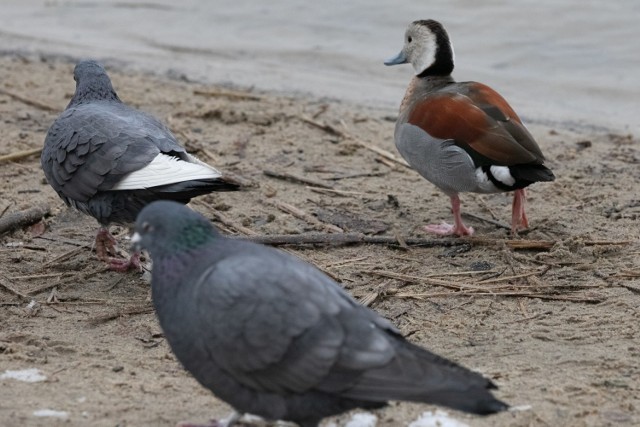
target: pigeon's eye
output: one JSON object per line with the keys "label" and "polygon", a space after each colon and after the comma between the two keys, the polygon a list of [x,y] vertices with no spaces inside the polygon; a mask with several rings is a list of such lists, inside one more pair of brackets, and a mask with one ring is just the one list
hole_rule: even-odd
{"label": "pigeon's eye", "polygon": [[153,227],[148,222],[144,222],[142,225],[142,230],[145,232],[149,232],[153,230]]}
{"label": "pigeon's eye", "polygon": [[407,39],[407,42],[410,43],[412,42],[412,38],[410,35]]}

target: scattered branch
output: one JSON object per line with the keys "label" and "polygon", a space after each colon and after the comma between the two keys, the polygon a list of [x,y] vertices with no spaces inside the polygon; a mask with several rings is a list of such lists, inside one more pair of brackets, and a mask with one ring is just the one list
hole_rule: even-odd
{"label": "scattered branch", "polygon": [[308,178],[286,172],[278,172],[270,170],[263,170],[264,175],[274,178],[288,181],[301,184],[328,189],[332,189],[332,186],[323,182]]}
{"label": "scattered branch", "polygon": [[39,221],[44,217],[50,215],[50,209],[48,205],[39,205],[26,210],[12,213],[0,218],[0,235],[12,231],[21,227],[35,223]]}
{"label": "scattered branch", "polygon": [[94,317],[89,319],[89,322],[94,325],[102,324],[120,317],[127,316],[145,314],[152,313],[154,310],[153,306],[149,305],[144,305],[142,306],[134,307],[116,311],[112,313],[106,315]]}
{"label": "scattered branch", "polygon": [[4,162],[20,160],[33,155],[40,154],[43,148],[39,148],[27,150],[12,153],[5,155],[0,156],[0,163]]}
{"label": "scattered branch", "polygon": [[502,229],[511,230],[511,227],[498,221],[480,216],[471,213],[465,212],[461,214],[463,217],[475,219],[495,226]]}
{"label": "scattered branch", "polygon": [[352,191],[347,191],[339,190],[324,188],[314,187],[310,186],[306,186],[306,188],[314,192],[322,194],[333,194],[346,197],[349,196],[357,196],[364,195],[364,193]]}
{"label": "scattered branch", "polygon": [[193,91],[194,96],[195,95],[213,97],[222,97],[234,100],[241,100],[258,101],[262,100],[262,97],[254,94],[250,94],[245,92],[224,90],[205,90],[197,89]]}
{"label": "scattered branch", "polygon": [[62,110],[59,108],[53,107],[49,105],[43,103],[39,101],[29,99],[20,95],[16,94],[6,90],[7,89],[0,88],[0,94],[3,94],[12,98],[27,105],[46,111],[53,112],[59,112]]}
{"label": "scattered branch", "polygon": [[386,150],[364,141],[356,137],[345,131],[340,130],[331,125],[319,122],[304,115],[298,115],[297,118],[304,122],[320,129],[330,134],[347,139],[371,151],[372,151],[386,159],[411,169],[411,167],[404,160],[399,158],[390,152]]}
{"label": "scattered branch", "polygon": [[290,204],[280,201],[276,200],[272,202],[277,208],[283,211],[292,215],[297,218],[302,220],[315,227],[329,232],[339,233],[343,233],[344,230],[337,226],[320,221],[319,219],[308,213]]}
{"label": "scattered branch", "polygon": [[24,301],[31,301],[31,299],[29,296],[22,293],[14,289],[7,283],[5,281],[1,276],[0,278],[0,287],[6,290],[10,293],[17,296]]}
{"label": "scattered branch", "polygon": [[[282,235],[254,235],[247,239],[255,242],[273,246],[294,245],[321,244],[328,244],[336,246],[340,245],[359,244],[369,244],[400,245],[395,237],[387,236],[371,236],[360,233],[303,233],[305,234]],[[448,247],[468,244],[468,242],[462,239],[437,239],[415,238],[408,238],[404,240],[406,244],[410,246],[433,247]]]}

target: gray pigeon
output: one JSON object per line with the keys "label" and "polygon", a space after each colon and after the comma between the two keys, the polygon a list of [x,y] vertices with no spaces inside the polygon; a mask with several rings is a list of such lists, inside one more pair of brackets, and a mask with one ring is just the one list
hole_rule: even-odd
{"label": "gray pigeon", "polygon": [[433,403],[476,414],[489,414],[508,409],[507,405],[493,397],[490,390],[497,388],[490,380],[407,341],[391,323],[357,302],[332,280],[313,266],[281,251],[250,242],[225,237],[219,234],[207,219],[186,207],[172,202],[159,201],[145,207],[137,219],[132,240],[134,247],[147,249],[153,261],[152,280],[152,297],[161,326],[168,342],[179,361],[204,386],[239,412],[258,415],[270,420],[294,421],[303,427],[317,426],[321,419],[358,407],[367,409],[383,407],[389,399]]}
{"label": "gray pigeon", "polygon": [[101,226],[96,238],[96,252],[99,258],[110,263],[117,271],[139,266],[139,254],[134,253],[129,261],[109,258],[108,252],[114,253],[115,240],[108,230],[109,223],[131,225],[142,208],[152,201],[166,199],[186,204],[193,197],[216,191],[238,190],[238,184],[215,169],[192,156],[179,144],[174,136],[163,124],[153,117],[126,105],[119,99],[104,68],[95,61],[80,61],[74,69],[76,92],[65,110],[48,129],[41,158],[41,163],[47,180],[66,204],[96,218]]}

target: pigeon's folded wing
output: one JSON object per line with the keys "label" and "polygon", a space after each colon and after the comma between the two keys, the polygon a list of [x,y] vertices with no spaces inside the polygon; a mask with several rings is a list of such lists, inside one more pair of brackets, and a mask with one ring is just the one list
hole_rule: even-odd
{"label": "pigeon's folded wing", "polygon": [[89,104],[67,110],[51,127],[46,137],[42,160],[44,171],[55,190],[72,200],[85,202],[99,191],[109,190],[126,174],[140,169],[151,162],[161,151],[183,153],[184,149],[180,147],[168,130],[153,118],[125,107],[97,105]]}
{"label": "pigeon's folded wing", "polygon": [[[394,330],[390,323],[360,306],[332,281],[313,267],[285,254],[265,251],[256,256],[234,257],[216,264],[203,275],[194,290],[198,296],[198,318],[204,344],[217,364],[245,386],[259,391],[281,393],[304,392],[322,385],[328,377],[334,377],[336,370],[344,374],[340,386],[345,387],[364,370],[386,364],[393,356],[393,347],[385,337],[389,330]],[[267,270],[270,275],[257,276]]]}

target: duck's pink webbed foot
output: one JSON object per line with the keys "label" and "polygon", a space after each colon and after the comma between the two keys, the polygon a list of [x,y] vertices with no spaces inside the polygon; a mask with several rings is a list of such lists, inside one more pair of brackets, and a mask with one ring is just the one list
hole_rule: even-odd
{"label": "duck's pink webbed foot", "polygon": [[446,223],[438,224],[439,225],[434,224],[425,226],[424,229],[428,232],[440,235],[472,236],[474,232],[473,227],[468,227],[463,223],[460,210],[460,201],[458,195],[454,195],[449,198],[451,198],[452,211],[454,218],[454,225]]}
{"label": "duck's pink webbed foot", "polygon": [[431,224],[424,227],[424,230],[430,233],[438,235],[447,236],[453,235],[460,236],[469,236],[473,235],[474,231],[473,227],[468,227],[463,224],[455,225],[449,224],[444,222],[440,224]]}

